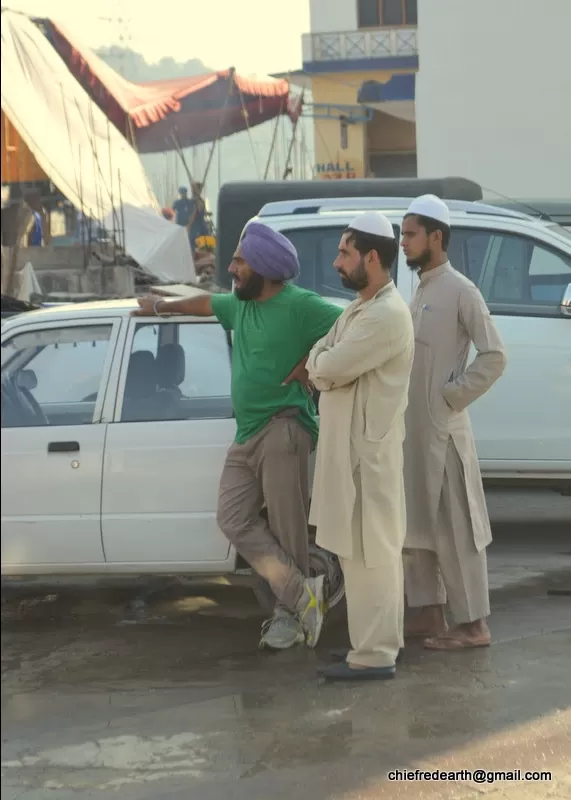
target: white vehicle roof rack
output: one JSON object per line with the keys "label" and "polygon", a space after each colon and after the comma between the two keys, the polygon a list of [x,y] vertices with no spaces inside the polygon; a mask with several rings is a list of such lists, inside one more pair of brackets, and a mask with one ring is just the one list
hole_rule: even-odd
{"label": "white vehicle roof rack", "polygon": [[[327,198],[278,201],[265,204],[259,212],[259,217],[282,216],[297,214],[315,214],[331,212],[358,212],[364,210],[373,209],[381,211],[402,211],[407,209],[412,198],[397,197],[393,198],[389,197],[335,198]],[[527,219],[532,218],[528,214],[479,202],[472,202],[456,200],[445,200],[451,211],[463,213]]]}

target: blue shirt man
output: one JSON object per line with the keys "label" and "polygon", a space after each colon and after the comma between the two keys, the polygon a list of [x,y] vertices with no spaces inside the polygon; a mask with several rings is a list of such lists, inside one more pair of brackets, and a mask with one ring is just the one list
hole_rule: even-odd
{"label": "blue shirt man", "polygon": [[182,226],[187,226],[193,214],[195,205],[193,200],[188,197],[188,190],[184,187],[179,187],[179,197],[173,204],[173,209],[175,212],[175,224]]}

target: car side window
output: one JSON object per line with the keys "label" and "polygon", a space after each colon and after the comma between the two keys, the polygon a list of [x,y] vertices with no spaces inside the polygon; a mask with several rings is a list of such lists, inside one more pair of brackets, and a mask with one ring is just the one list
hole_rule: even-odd
{"label": "car side window", "polygon": [[112,325],[85,325],[80,326],[45,329],[18,334],[2,344],[2,427],[32,427],[54,425],[60,426],[92,424],[98,395],[102,389],[112,330]]}
{"label": "car side window", "polygon": [[492,236],[490,232],[474,229],[453,228],[448,252],[450,262],[454,268],[466,276],[475,284],[479,286],[482,275],[482,271]]}
{"label": "car side window", "polygon": [[505,305],[508,312],[512,306],[515,313],[520,306],[522,312],[527,308],[532,313],[536,310],[538,314],[558,313],[565,290],[571,281],[571,258],[531,238],[509,234],[495,234],[493,245],[490,251],[482,288],[486,301],[491,304]]}
{"label": "car side window", "polygon": [[459,228],[452,231],[449,255],[452,265],[472,280],[480,289],[491,310],[496,313],[528,314],[540,316],[557,314],[565,290],[571,281],[571,258],[547,245],[529,237],[501,231]]}
{"label": "car side window", "polygon": [[230,354],[227,335],[221,326],[212,323],[168,322],[164,323],[141,323],[136,326],[127,370],[121,415],[122,422],[232,418]]}

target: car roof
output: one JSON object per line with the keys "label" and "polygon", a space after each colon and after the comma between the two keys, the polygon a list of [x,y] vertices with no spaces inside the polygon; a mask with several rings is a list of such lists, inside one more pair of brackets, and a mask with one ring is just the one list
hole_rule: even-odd
{"label": "car roof", "polygon": [[[2,333],[30,323],[47,323],[72,320],[76,320],[83,315],[91,320],[99,318],[118,317],[127,317],[137,306],[136,298],[56,305],[18,314],[3,321],[2,328]],[[324,297],[331,303],[343,307],[349,303],[345,299],[334,297]],[[217,322],[215,317],[184,317],[184,319],[199,322]],[[141,321],[151,319],[159,319],[155,317],[140,317]],[[176,319],[179,317],[160,317],[164,320]]]}
{"label": "car roof", "polygon": [[[323,198],[281,201],[269,203],[263,206],[259,213],[259,218],[296,215],[311,215],[329,213],[356,212],[372,209],[382,211],[389,214],[397,212],[401,214],[408,209],[412,198],[400,197],[362,197],[358,198],[350,197],[341,198]],[[482,203],[457,200],[445,200],[453,218],[471,215],[513,218],[525,220],[533,220],[532,216],[523,212]]]}
{"label": "car roof", "polygon": [[127,316],[137,305],[136,299],[115,299],[111,300],[58,304],[43,307],[37,310],[20,313],[15,317],[9,319],[4,327],[35,321],[49,322],[57,320],[75,319],[81,312],[90,317]]}

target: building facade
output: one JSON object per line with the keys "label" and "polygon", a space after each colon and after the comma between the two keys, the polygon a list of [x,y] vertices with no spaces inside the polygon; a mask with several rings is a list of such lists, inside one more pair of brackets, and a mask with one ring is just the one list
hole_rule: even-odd
{"label": "building facade", "polygon": [[419,0],[419,70],[416,83],[416,113],[418,165],[419,177],[458,175],[478,182],[487,197],[571,200],[571,0]]}
{"label": "building facade", "polygon": [[417,20],[417,0],[310,0],[311,32],[302,37],[303,75],[309,79],[313,97],[315,163],[313,176],[318,179],[377,177],[414,177],[417,172],[415,105],[415,82],[418,65]]}
{"label": "building facade", "polygon": [[310,0],[311,32],[302,37],[303,79],[312,90],[315,158],[314,177],[320,179],[374,177],[430,177],[460,176],[479,183],[488,197],[569,199],[571,195],[571,51],[568,40],[571,27],[571,0],[447,0]]}

